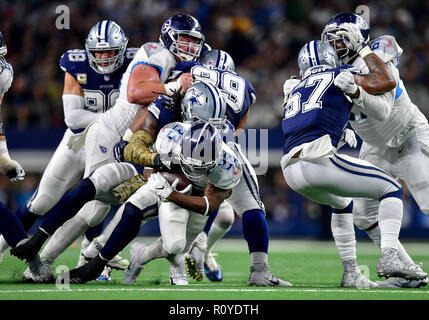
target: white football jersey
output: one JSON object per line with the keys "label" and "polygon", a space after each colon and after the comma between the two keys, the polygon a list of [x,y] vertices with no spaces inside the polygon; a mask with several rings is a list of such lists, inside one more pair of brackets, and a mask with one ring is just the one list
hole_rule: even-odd
{"label": "white football jersey", "polygon": [[137,111],[142,106],[128,102],[127,94],[128,80],[134,68],[141,64],[149,65],[156,68],[159,72],[160,82],[165,83],[171,70],[175,67],[176,63],[174,55],[168,50],[158,43],[154,42],[150,42],[141,46],[134,58],[130,63],[125,73],[123,74],[119,90],[119,95],[114,106],[99,117],[103,121],[107,128],[115,131],[118,135],[122,136],[131,123]]}
{"label": "white football jersey", "polygon": [[0,68],[3,68],[3,70],[0,74],[0,95],[2,95],[7,92],[10,87],[12,83],[13,77],[13,69],[11,65],[5,61],[3,60],[4,61],[0,61]]}
{"label": "white football jersey", "polygon": [[[387,145],[393,147],[401,145],[406,138],[405,134],[410,128],[410,123],[425,121],[427,120],[419,114],[421,114],[416,105],[412,103],[407,93],[399,74],[399,58],[403,51],[393,36],[385,35],[372,40],[369,44],[373,52],[385,62],[389,68],[397,83],[397,87],[381,96],[390,102],[391,108],[387,117],[382,121],[369,117],[357,107],[352,108],[353,117],[351,123],[352,127],[361,138],[367,143],[373,146],[380,146]],[[358,57],[352,64],[363,74],[368,74],[369,70],[362,58]],[[367,106],[373,108],[378,108],[378,105]]]}
{"label": "white football jersey", "polygon": [[[231,189],[237,185],[243,173],[242,170],[242,166],[237,156],[231,148],[222,142],[222,157],[220,162],[207,174],[201,175],[199,171],[185,173],[185,174],[197,190],[203,190],[209,183],[221,189],[227,190]],[[179,122],[173,122],[163,127],[158,134],[155,144],[155,151],[161,154],[161,158],[166,165],[170,165],[168,161],[173,161],[173,163],[179,163],[180,155],[180,146],[182,138],[185,132],[191,125]],[[167,160],[165,155],[169,155]]]}

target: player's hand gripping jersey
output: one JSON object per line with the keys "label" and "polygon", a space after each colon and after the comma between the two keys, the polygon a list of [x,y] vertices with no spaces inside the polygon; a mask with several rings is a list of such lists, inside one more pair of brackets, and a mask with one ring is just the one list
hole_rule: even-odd
{"label": "player's hand gripping jersey", "polygon": [[339,88],[334,85],[334,79],[342,70],[351,67],[347,66],[332,69],[324,66],[310,68],[299,84],[292,92],[284,110],[284,118],[282,121],[282,125],[284,136],[284,154],[290,154],[287,161],[297,152],[301,150],[300,159],[313,159],[322,156],[330,155],[336,150],[344,128],[348,122],[349,114],[352,104]]}

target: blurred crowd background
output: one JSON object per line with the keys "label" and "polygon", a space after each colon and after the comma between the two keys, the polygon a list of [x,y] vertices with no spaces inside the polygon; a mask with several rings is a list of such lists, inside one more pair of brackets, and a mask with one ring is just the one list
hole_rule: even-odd
{"label": "blurred crowd background", "polygon": [[[203,1],[185,0],[144,0],[88,0],[66,1],[22,0],[4,1],[0,1],[0,28],[8,48],[7,60],[12,64],[15,74],[14,83],[5,96],[1,110],[7,131],[23,137],[41,141],[33,141],[34,148],[54,149],[59,140],[48,143],[49,136],[60,137],[65,128],[61,98],[64,75],[58,64],[60,56],[68,49],[83,48],[87,32],[98,20],[109,19],[116,21],[125,31],[130,39],[128,47],[139,47],[145,42],[158,40],[161,25],[169,17],[178,13],[189,13],[200,21],[207,41],[212,47],[225,50],[234,58],[238,72],[247,78],[256,89],[257,99],[249,115],[248,128],[278,129],[282,120],[283,84],[288,77],[298,74],[297,55],[303,44],[312,39],[319,39],[324,26],[338,12],[354,12],[358,5],[367,5],[370,10],[371,39],[386,34],[394,35],[404,51],[400,60],[400,72],[411,98],[425,115],[429,117],[429,2],[416,0],[356,1],[329,0],[325,1],[303,0],[282,1],[278,0],[246,0],[242,1],[224,0],[207,0]],[[265,176],[259,176],[261,192],[266,207],[272,233],[277,235],[330,237],[329,228],[329,210],[305,200],[290,189],[284,180],[278,165],[270,167]],[[13,208],[26,201],[36,187],[42,172],[29,172],[26,180],[12,186],[4,176],[0,178],[0,198]],[[406,196],[406,211],[403,230],[404,236],[429,236],[429,221],[418,209],[411,197]],[[57,30],[55,23],[56,16],[55,10],[58,5],[67,5],[70,9],[70,29]],[[9,144],[11,153],[21,145],[19,138],[14,136],[17,145]]]}

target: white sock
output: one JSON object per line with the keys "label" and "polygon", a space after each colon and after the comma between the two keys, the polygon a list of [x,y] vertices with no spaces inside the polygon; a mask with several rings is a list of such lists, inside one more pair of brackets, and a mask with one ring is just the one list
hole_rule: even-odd
{"label": "white sock", "polygon": [[387,249],[389,248],[398,249],[398,239],[401,226],[403,211],[403,205],[401,200],[393,197],[383,199],[380,203],[378,219],[379,223],[381,238],[381,250]]}
{"label": "white sock", "polygon": [[163,248],[162,244],[162,240],[160,236],[159,238],[157,238],[155,242],[144,248],[143,252],[141,252],[139,258],[141,266],[155,259],[167,257],[168,255],[167,251]]}
{"label": "white sock", "polygon": [[354,229],[353,219],[353,215],[346,213],[340,214],[332,213],[331,220],[331,229],[340,258],[343,262],[349,260],[356,260],[356,241]]}
{"label": "white sock", "polygon": [[[415,263],[412,259],[408,254],[402,244],[401,244],[399,240],[398,241],[398,248],[397,246],[398,252],[398,256],[401,261],[407,264]],[[376,226],[376,227],[368,231],[366,231],[371,240],[380,248],[381,246],[381,236],[379,226]]]}
{"label": "white sock", "polygon": [[258,267],[262,267],[266,265],[268,265],[268,254],[264,252],[251,252],[250,255],[251,266],[258,268]]}
{"label": "white sock", "polygon": [[61,226],[52,236],[48,242],[40,255],[41,260],[48,265],[52,265],[56,258],[63,252],[77,239],[87,230],[88,226],[85,220],[79,216],[76,215]]}
{"label": "white sock", "polygon": [[211,250],[218,241],[224,237],[227,232],[231,229],[232,225],[225,229],[213,223],[210,229],[207,240],[207,252],[210,252]]}
{"label": "white sock", "polygon": [[207,246],[207,236],[205,232],[200,232],[195,239],[194,242],[198,243],[200,246],[201,247],[203,248]]}

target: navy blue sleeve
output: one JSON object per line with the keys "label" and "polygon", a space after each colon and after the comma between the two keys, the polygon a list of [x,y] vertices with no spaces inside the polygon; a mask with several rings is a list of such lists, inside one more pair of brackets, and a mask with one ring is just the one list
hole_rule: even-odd
{"label": "navy blue sleeve", "polygon": [[161,96],[156,99],[148,106],[148,110],[149,112],[152,116],[158,123],[158,128],[162,128],[169,123],[178,121],[178,120],[175,114],[172,110],[165,106],[166,103],[171,103],[172,101],[169,97],[163,96]]}

